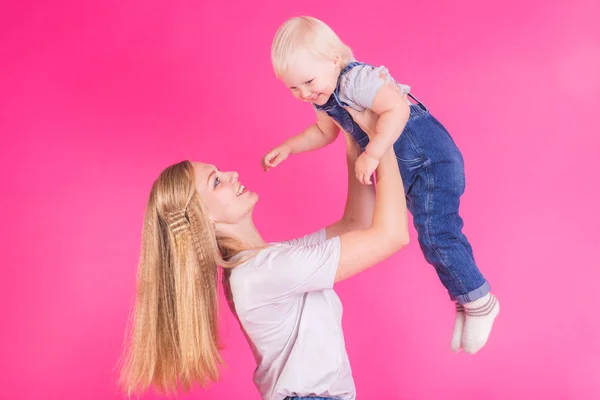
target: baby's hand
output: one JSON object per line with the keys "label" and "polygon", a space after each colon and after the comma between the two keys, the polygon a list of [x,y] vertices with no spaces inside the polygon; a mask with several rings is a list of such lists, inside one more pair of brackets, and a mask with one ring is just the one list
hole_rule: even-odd
{"label": "baby's hand", "polygon": [[284,144],[278,146],[273,149],[266,154],[263,158],[262,163],[263,169],[267,172],[271,168],[273,168],[277,166],[288,157],[291,151],[290,146],[284,143]]}
{"label": "baby's hand", "polygon": [[380,160],[370,157],[365,151],[357,159],[355,164],[355,168],[356,178],[363,184],[368,185],[372,184],[371,178],[373,174],[378,166]]}

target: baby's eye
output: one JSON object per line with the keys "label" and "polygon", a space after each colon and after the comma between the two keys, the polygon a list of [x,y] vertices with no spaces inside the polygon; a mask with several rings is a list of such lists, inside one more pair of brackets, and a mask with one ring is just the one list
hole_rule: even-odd
{"label": "baby's eye", "polygon": [[312,84],[314,80],[314,78],[306,82],[304,82],[308,85]]}
{"label": "baby's eye", "polygon": [[214,187],[217,187],[220,183],[220,181],[218,177],[216,177],[214,181]]}

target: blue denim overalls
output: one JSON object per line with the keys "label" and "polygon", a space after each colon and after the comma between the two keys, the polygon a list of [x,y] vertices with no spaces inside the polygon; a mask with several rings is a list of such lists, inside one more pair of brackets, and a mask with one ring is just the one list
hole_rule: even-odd
{"label": "blue denim overalls", "polygon": [[[463,222],[459,214],[460,197],[465,190],[465,180],[463,158],[458,148],[445,128],[429,112],[424,104],[409,94],[416,104],[410,104],[410,116],[402,133],[394,145],[394,149],[403,181],[407,202],[407,206],[412,215],[421,249],[428,263],[434,266],[439,278],[450,294],[451,299],[463,304],[485,296],[491,288],[476,266],[471,246],[462,231]],[[368,135],[355,123],[338,96],[341,77],[356,65],[367,65],[359,62],[352,62],[342,70],[335,91],[323,106],[315,105],[316,109],[325,112],[337,122],[346,132],[352,135],[363,151],[369,142]]]}

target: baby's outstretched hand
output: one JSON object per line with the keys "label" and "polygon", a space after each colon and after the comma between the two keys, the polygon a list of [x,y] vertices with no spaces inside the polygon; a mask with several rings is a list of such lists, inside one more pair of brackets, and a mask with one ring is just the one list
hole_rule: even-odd
{"label": "baby's outstretched hand", "polygon": [[355,164],[355,168],[356,178],[363,184],[368,185],[372,184],[371,178],[373,174],[378,166],[380,160],[370,157],[365,151],[357,159]]}
{"label": "baby's outstretched hand", "polygon": [[267,172],[271,168],[273,168],[277,166],[288,157],[291,151],[290,146],[284,143],[284,144],[278,146],[273,149],[266,154],[263,158],[262,163],[263,169]]}

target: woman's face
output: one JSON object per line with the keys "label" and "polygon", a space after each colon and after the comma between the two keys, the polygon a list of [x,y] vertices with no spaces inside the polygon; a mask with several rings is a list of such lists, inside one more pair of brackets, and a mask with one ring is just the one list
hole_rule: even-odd
{"label": "woman's face", "polygon": [[245,188],[238,179],[238,174],[235,172],[224,172],[220,171],[213,165],[196,162],[193,163],[196,179],[195,186],[207,209],[207,212],[213,222],[217,223],[234,224],[250,216],[255,205],[258,200],[258,195]]}

